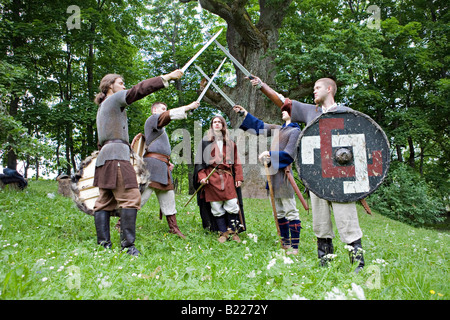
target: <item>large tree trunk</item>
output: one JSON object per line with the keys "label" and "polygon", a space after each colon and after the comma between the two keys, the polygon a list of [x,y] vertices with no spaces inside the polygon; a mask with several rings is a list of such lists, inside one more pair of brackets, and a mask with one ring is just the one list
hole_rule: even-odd
{"label": "large tree trunk", "polygon": [[[248,1],[242,0],[229,1],[225,2],[218,0],[199,0],[202,8],[220,16],[227,22],[227,47],[231,54],[249,71],[260,78],[270,86],[274,86],[275,66],[273,56],[268,55],[268,49],[276,49],[279,36],[278,30],[292,0],[281,1],[275,6],[266,6],[266,0],[260,0],[260,20],[256,23],[252,22],[246,8]],[[241,71],[236,68],[237,85],[233,88],[222,88],[225,93],[237,104],[241,105],[254,115],[264,121],[272,123],[281,123],[281,111],[258,90],[254,89]],[[261,173],[261,166],[255,163],[254,149],[250,154],[248,143],[245,147],[245,153],[242,158],[244,173],[244,183],[242,189],[243,197],[267,198],[265,187],[265,178]],[[226,114],[230,120],[232,126],[235,130],[240,120],[238,115],[233,112],[231,107],[222,96],[210,89],[204,99],[209,103]],[[237,140],[238,144],[249,140],[245,134],[240,134],[241,138]],[[261,148],[255,151],[259,154],[268,149]],[[191,0],[179,0],[183,2],[188,2]]]}

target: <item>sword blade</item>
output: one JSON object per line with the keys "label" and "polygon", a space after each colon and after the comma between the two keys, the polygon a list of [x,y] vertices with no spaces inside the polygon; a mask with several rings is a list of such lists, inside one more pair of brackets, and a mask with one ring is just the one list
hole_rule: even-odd
{"label": "sword blade", "polygon": [[[253,78],[250,72],[233,56],[229,53],[229,51],[216,40],[214,40],[216,44],[235,65],[237,67],[243,72],[245,76],[246,76],[250,79],[254,79]],[[212,36],[210,34],[206,32],[207,37],[208,36]]]}
{"label": "sword blade", "polygon": [[224,58],[220,65],[219,66],[216,70],[211,78],[208,82],[207,84],[201,93],[197,100],[197,102],[200,102],[211,84],[219,72],[222,66],[225,62],[227,58]]}
{"label": "sword blade", "polygon": [[223,29],[221,29],[195,54],[182,68],[183,74],[188,68],[198,57],[219,35],[221,33]]}
{"label": "sword blade", "polygon": [[[212,85],[223,97],[231,106],[235,106],[236,105],[231,98],[228,97],[220,88],[217,84],[213,82]],[[202,75],[207,81],[210,81],[210,78],[205,73],[199,66],[195,64],[195,67]]]}

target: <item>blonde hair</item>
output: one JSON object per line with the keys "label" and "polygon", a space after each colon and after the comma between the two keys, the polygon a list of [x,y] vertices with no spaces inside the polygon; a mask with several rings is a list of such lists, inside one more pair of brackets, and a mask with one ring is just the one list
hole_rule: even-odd
{"label": "blonde hair", "polygon": [[323,82],[325,83],[327,87],[330,87],[331,85],[331,93],[333,97],[334,97],[337,91],[337,87],[336,83],[333,79],[329,78],[321,78],[317,80],[316,83],[319,82]]}
{"label": "blonde hair", "polygon": [[114,83],[118,78],[122,78],[122,76],[118,74],[106,74],[102,79],[100,83],[99,88],[100,92],[96,95],[96,97],[94,101],[97,105],[99,105],[106,99],[107,93],[110,88],[110,86],[114,84]]}

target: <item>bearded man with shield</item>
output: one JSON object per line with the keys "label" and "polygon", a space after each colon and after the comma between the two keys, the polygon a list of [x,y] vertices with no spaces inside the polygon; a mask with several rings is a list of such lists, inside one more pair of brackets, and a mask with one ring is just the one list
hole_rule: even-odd
{"label": "bearded man with shield", "polygon": [[301,122],[307,124],[300,135],[298,145],[298,163],[297,167],[300,177],[310,192],[313,221],[313,229],[317,238],[318,256],[322,265],[326,265],[329,259],[329,255],[334,253],[332,239],[335,237],[331,220],[331,207],[333,210],[335,221],[341,240],[348,245],[351,263],[357,263],[356,274],[364,267],[363,251],[361,242],[362,232],[359,224],[355,201],[360,199],[369,215],[370,210],[363,200],[380,185],[387,173],[390,159],[388,140],[382,129],[368,116],[352,109],[336,103],[334,98],[337,88],[335,81],[329,78],[323,78],[316,81],[314,87],[314,101],[316,105],[303,103],[285,98],[253,75],[248,77],[254,87],[259,89],[275,103],[281,110],[290,110],[292,122]]}
{"label": "bearded man with shield", "polygon": [[109,74],[103,77],[99,87],[100,91],[95,98],[95,103],[99,106],[97,114],[98,146],[100,150],[97,158],[93,185],[99,188],[99,194],[94,207],[94,217],[98,243],[106,248],[111,248],[110,233],[110,214],[117,207],[121,208],[121,227],[120,238],[122,250],[127,249],[127,253],[137,257],[140,253],[134,246],[136,235],[136,222],[137,212],[140,208],[141,196],[138,186],[135,170],[130,162],[131,151],[129,142],[128,123],[126,107],[138,100],[158,90],[168,87],[170,80],[180,79],[184,72],[179,69],[167,74],[142,81],[128,90],[125,88],[123,78],[117,74]]}

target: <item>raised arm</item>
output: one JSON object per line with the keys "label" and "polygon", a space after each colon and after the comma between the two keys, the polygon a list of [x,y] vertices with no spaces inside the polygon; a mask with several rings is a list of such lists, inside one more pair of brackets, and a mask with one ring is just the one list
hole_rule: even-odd
{"label": "raised arm", "polygon": [[283,106],[284,102],[284,97],[276,92],[275,90],[270,87],[265,83],[258,77],[252,75],[253,79],[249,79],[254,87],[260,89],[263,94],[264,94],[273,102],[280,108]]}

